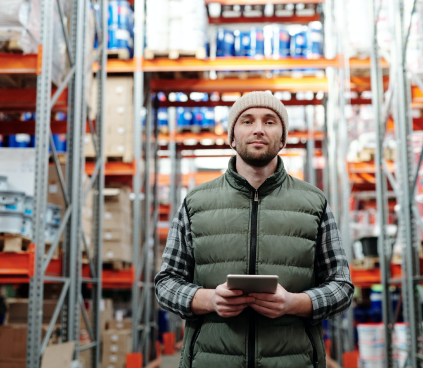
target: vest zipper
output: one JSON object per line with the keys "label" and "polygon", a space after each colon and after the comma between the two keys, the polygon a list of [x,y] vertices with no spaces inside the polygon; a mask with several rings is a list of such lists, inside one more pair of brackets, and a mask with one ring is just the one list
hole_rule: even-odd
{"label": "vest zipper", "polygon": [[[249,273],[250,275],[254,275],[256,272],[256,257],[257,235],[257,224],[258,202],[258,191],[256,188],[252,204],[251,225],[251,229],[250,236],[251,234],[250,245],[250,250]],[[248,368],[254,368],[255,364],[255,315],[254,310],[250,308],[249,319],[249,329],[248,352]]]}
{"label": "vest zipper", "polygon": [[313,354],[313,366],[314,368],[318,368],[318,357],[316,348],[315,344],[314,339],[306,323],[304,321],[305,331],[306,333],[312,346]]}
{"label": "vest zipper", "polygon": [[195,343],[197,340],[200,333],[203,321],[202,318],[199,322],[199,323],[194,332],[193,337],[190,344],[189,353],[190,358],[189,363],[190,368],[192,368],[193,359]]}

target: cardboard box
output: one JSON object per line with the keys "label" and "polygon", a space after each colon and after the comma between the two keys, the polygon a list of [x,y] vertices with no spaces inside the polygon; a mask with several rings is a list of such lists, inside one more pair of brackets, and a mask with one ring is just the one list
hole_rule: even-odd
{"label": "cardboard box", "polygon": [[[7,304],[8,311],[7,316],[7,325],[18,324],[28,324],[28,299],[16,299],[10,298],[6,300]],[[52,317],[58,300],[43,300],[43,324],[47,324],[50,323]],[[60,321],[60,315],[59,313],[58,321]]]}
{"label": "cardboard box", "polygon": [[102,335],[103,346],[102,355],[102,364],[110,364],[119,366],[124,367],[126,360],[126,354],[131,352],[132,346],[132,335],[130,330],[106,330]]}
{"label": "cardboard box", "polygon": [[131,190],[126,187],[121,187],[119,188],[106,188],[104,191],[104,200],[105,200],[104,204],[105,210],[111,212],[115,211],[116,212],[121,211],[126,212],[131,210],[131,202],[130,198]]}
{"label": "cardboard box", "polygon": [[121,229],[125,227],[131,228],[132,224],[132,217],[130,213],[130,211],[123,211],[125,212],[118,211],[112,210],[114,211],[109,211],[106,209],[104,213],[103,220],[103,228],[106,229]]}
{"label": "cardboard box", "polygon": [[[60,183],[56,168],[54,164],[50,164],[48,168],[48,185],[47,198],[47,202],[50,203],[61,206],[62,208],[62,216],[66,206],[63,195],[61,189]],[[65,178],[65,173],[66,169],[64,164],[62,164],[61,169],[63,177]]]}
{"label": "cardboard box", "polygon": [[41,362],[41,368],[71,367],[70,366],[73,359],[73,355],[75,348],[75,342],[71,341],[73,342],[68,342],[55,345],[48,346],[45,351],[42,357]]}
{"label": "cardboard box", "polygon": [[115,241],[103,241],[103,251],[102,253],[103,257],[103,261],[107,262],[108,261],[119,261],[128,262],[128,263],[132,262],[132,247],[130,244],[121,242],[119,239]]}
{"label": "cardboard box", "polygon": [[[26,368],[26,357],[27,335],[27,325],[16,325],[8,326],[0,326],[0,367],[5,368],[13,367],[14,368]],[[42,332],[42,337],[44,337],[48,327],[43,325]]]}
{"label": "cardboard box", "polygon": [[102,299],[100,304],[101,318],[101,331],[105,331],[107,328],[107,323],[112,320],[113,320],[113,300],[111,299]]}
{"label": "cardboard box", "polygon": [[129,319],[124,319],[121,321],[115,321],[115,320],[107,322],[107,329],[110,330],[131,330],[132,326],[132,319],[128,318]]}

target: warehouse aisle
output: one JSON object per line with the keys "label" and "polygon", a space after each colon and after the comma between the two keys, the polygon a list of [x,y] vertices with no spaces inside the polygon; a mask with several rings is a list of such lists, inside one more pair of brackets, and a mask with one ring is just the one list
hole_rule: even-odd
{"label": "warehouse aisle", "polygon": [[167,355],[163,355],[162,358],[162,363],[160,367],[161,368],[177,368],[179,365],[180,355],[180,351],[177,351],[175,355],[170,355],[172,356]]}

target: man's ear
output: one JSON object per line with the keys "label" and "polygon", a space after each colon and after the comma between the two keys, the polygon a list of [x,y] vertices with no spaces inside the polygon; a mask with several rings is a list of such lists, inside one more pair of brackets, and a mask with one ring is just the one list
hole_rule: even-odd
{"label": "man's ear", "polygon": [[236,144],[234,139],[231,144],[231,147],[234,148],[236,147]]}

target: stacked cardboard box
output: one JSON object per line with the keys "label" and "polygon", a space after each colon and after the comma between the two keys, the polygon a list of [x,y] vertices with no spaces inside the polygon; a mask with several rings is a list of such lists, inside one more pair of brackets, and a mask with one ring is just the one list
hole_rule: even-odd
{"label": "stacked cardboard box", "polygon": [[[28,312],[28,299],[7,299],[7,305],[8,311],[6,321],[6,325],[0,326],[0,368],[26,368],[26,353],[27,334]],[[57,302],[56,300],[44,300],[43,307],[43,318],[42,337],[46,332]],[[57,343],[57,337],[54,333],[49,342],[49,345]]]}
{"label": "stacked cardboard box", "polygon": [[[105,104],[106,108],[105,117],[105,139],[104,148],[105,156],[110,157],[121,157],[125,163],[132,161],[133,155],[133,77],[108,77],[105,90]],[[85,153],[86,157],[96,157],[91,135],[87,134],[85,138]],[[90,113],[91,119],[95,119],[96,115],[97,87],[96,83],[93,83],[91,98],[93,108]]]}
{"label": "stacked cardboard box", "polygon": [[129,188],[122,187],[120,188],[111,188],[105,189],[104,194],[105,201],[104,206],[103,229],[103,261],[119,261],[132,262],[131,231],[132,222],[131,217],[131,209],[130,192]]}
{"label": "stacked cardboard box", "polygon": [[108,330],[102,334],[102,340],[103,344],[102,355],[102,368],[124,368],[126,363],[126,357],[127,353],[131,352],[132,346],[132,337],[131,330]]}

